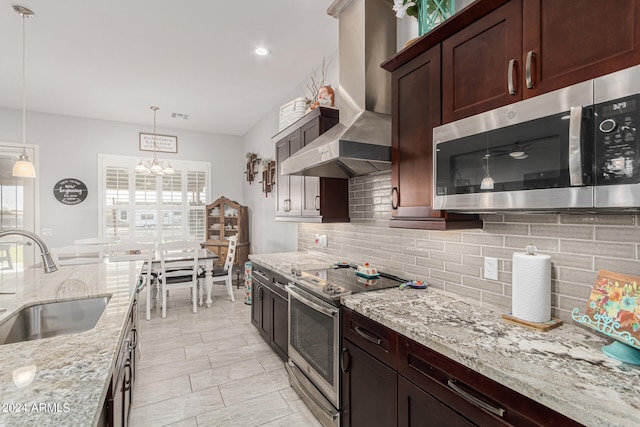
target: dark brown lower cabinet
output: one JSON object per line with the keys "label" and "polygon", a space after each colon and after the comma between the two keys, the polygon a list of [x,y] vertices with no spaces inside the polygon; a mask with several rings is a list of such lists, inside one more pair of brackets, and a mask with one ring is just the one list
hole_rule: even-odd
{"label": "dark brown lower cabinet", "polygon": [[285,363],[288,358],[288,295],[285,289],[286,279],[279,275],[253,262],[251,322],[259,331],[261,335],[271,346]]}
{"label": "dark brown lower cabinet", "polygon": [[431,395],[400,375],[398,377],[398,425],[415,427],[420,426],[428,426],[439,427],[443,426],[452,427],[467,427],[476,425],[449,408]]}
{"label": "dark brown lower cabinet", "polygon": [[375,426],[386,427],[395,425],[397,418],[397,376],[396,371],[382,363],[347,340],[342,340],[342,348],[341,367],[343,371],[342,378],[342,392],[343,400],[342,423],[343,427]]}
{"label": "dark brown lower cabinet", "polygon": [[378,323],[347,308],[343,308],[341,369],[343,373],[342,384],[343,426],[399,426],[456,427],[461,426],[566,427],[582,425],[545,406],[468,368],[461,364]]}
{"label": "dark brown lower cabinet", "polygon": [[274,283],[272,284],[270,304],[271,318],[271,329],[270,344],[283,361],[287,361],[288,355],[288,296],[283,284],[277,280],[274,274]]}
{"label": "dark brown lower cabinet", "polygon": [[102,426],[116,427],[129,425],[129,414],[133,398],[133,392],[135,380],[136,354],[136,350],[138,337],[136,328],[137,320],[137,298],[135,297],[133,305],[129,313],[128,321],[125,328],[125,333],[119,348],[118,356],[111,382],[107,393],[107,397],[97,425]]}

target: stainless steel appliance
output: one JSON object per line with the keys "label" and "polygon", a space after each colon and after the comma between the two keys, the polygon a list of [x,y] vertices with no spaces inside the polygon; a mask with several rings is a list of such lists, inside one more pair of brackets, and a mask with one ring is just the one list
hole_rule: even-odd
{"label": "stainless steel appliance", "polygon": [[357,277],[355,267],[341,264],[340,268],[332,268],[304,271],[295,282],[290,282],[286,288],[289,294],[289,341],[288,348],[289,362],[286,367],[288,371],[291,385],[301,397],[324,426],[340,426],[340,371],[339,366],[340,334],[340,298],[355,292],[369,291],[399,286],[403,279],[381,273],[378,278]]}
{"label": "stainless steel appliance", "polygon": [[448,211],[487,212],[508,210],[557,211],[572,209],[588,210],[637,209],[640,205],[640,150],[636,128],[640,120],[640,65],[631,68],[434,128],[434,208]]}

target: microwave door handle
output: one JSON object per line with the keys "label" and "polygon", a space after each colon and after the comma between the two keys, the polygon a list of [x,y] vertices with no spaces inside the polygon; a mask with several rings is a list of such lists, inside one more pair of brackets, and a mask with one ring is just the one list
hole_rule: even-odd
{"label": "microwave door handle", "polygon": [[583,185],[582,174],[582,147],[581,142],[582,114],[583,106],[578,106],[576,107],[572,107],[570,111],[569,134],[569,143],[568,152],[569,168],[570,186],[579,186]]}

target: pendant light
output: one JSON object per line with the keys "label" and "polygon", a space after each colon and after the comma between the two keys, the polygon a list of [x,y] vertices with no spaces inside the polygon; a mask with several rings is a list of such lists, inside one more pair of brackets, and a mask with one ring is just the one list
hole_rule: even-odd
{"label": "pendant light", "polygon": [[482,180],[480,186],[480,190],[490,190],[494,189],[494,181],[491,177],[489,173],[489,160],[490,156],[488,144],[488,134],[487,132],[486,153],[484,157],[486,160],[486,165],[485,176]]}
{"label": "pendant light", "polygon": [[25,29],[25,19],[34,17],[34,13],[30,10],[22,6],[14,5],[12,7],[16,13],[22,16],[23,20],[23,34],[22,71],[22,138],[23,142],[22,147],[22,152],[18,159],[13,166],[12,174],[14,177],[35,178],[36,175],[34,166],[29,159],[26,152],[26,70],[26,52]]}
{"label": "pendant light", "polygon": [[139,163],[134,170],[139,173],[143,174],[164,175],[171,175],[176,173],[167,160],[168,167],[163,167],[161,161],[157,157],[157,145],[156,122],[157,111],[160,109],[156,106],[151,106],[150,108],[154,113],[153,142],[153,150],[154,156],[149,166],[146,165],[144,160],[142,158]]}

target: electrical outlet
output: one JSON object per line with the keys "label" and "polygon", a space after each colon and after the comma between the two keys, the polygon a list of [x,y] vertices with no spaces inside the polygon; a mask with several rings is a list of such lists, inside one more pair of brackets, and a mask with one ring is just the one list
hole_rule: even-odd
{"label": "electrical outlet", "polygon": [[317,234],[315,236],[315,244],[319,246],[327,248],[326,247],[328,246],[327,241],[327,235],[323,235]]}
{"label": "electrical outlet", "polygon": [[491,257],[485,257],[484,264],[484,277],[488,279],[494,280],[498,280],[498,259]]}

